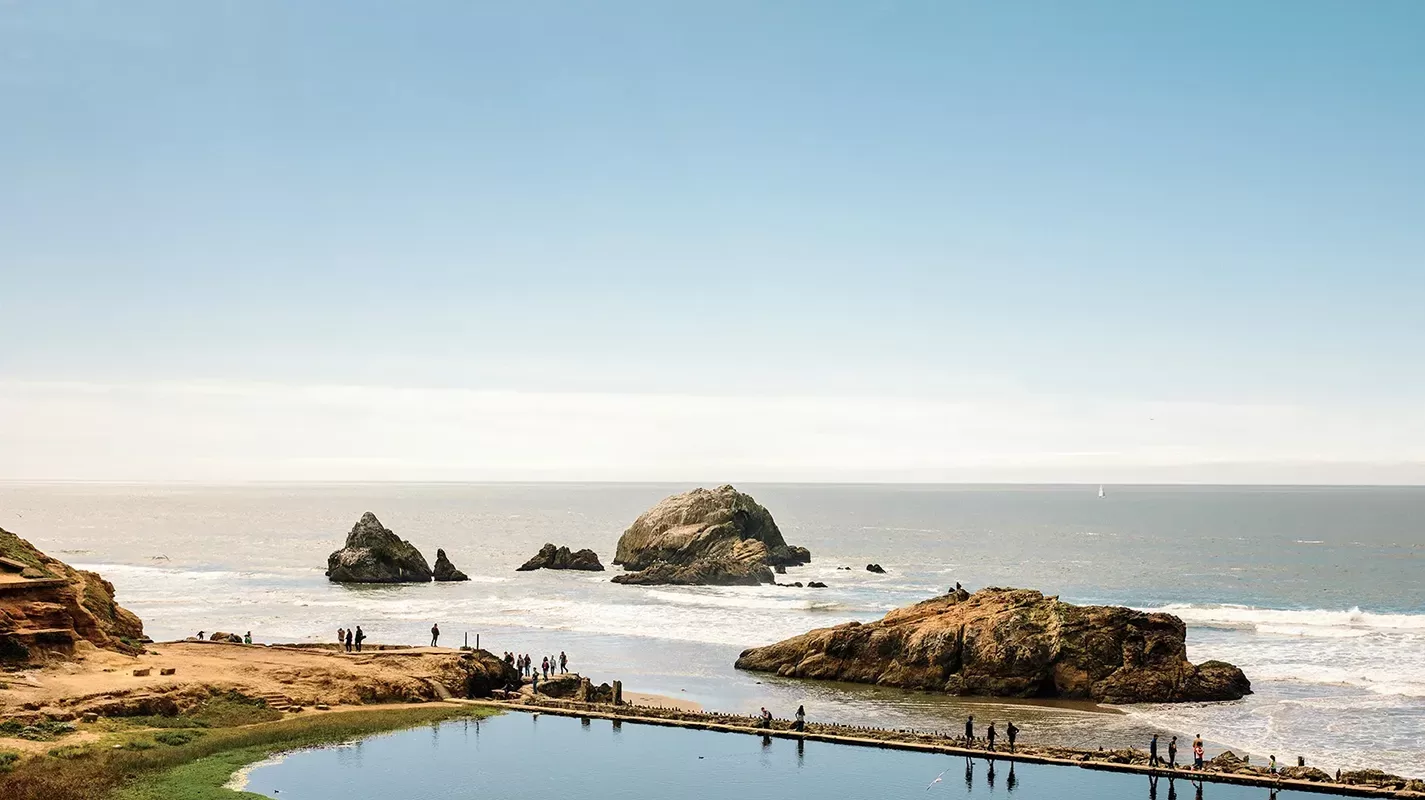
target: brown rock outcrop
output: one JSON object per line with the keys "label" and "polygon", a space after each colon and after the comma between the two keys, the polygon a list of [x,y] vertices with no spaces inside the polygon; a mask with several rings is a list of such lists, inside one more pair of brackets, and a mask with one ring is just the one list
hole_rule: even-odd
{"label": "brown rock outcrop", "polygon": [[359,520],[347,536],[344,547],[329,554],[327,576],[331,582],[370,583],[429,582],[433,576],[432,570],[418,549],[383,526],[369,510]]}
{"label": "brown rock outcrop", "polygon": [[745,650],[735,664],[740,669],[774,672],[789,677],[857,682],[969,695],[1082,698],[1111,703],[1235,700],[1251,692],[1250,684],[1239,668],[1216,660],[1193,666],[1186,658],[1184,623],[1175,616],[1107,606],[1075,606],[1032,590],[989,588],[963,599],[953,593],[890,612],[880,621],[864,624],[854,622],[815,631],[771,645]]}
{"label": "brown rock outcrop", "polygon": [[518,567],[516,571],[531,571],[539,569],[597,571],[603,571],[605,568],[594,551],[588,548],[573,552],[566,546],[557,547],[551,543],[545,543],[537,554]]}
{"label": "brown rock outcrop", "polygon": [[139,652],[144,638],[142,623],[139,618],[114,602],[114,586],[96,573],[77,569],[46,555],[13,533],[0,529],[0,661],[22,662],[72,654],[76,643],[86,641],[98,647],[125,652]]}
{"label": "brown rock outcrop", "polygon": [[614,582],[627,584],[750,585],[775,582],[771,566],[792,566],[810,562],[809,550],[787,545],[771,514],[751,497],[726,484],[715,490],[698,489],[666,498],[640,517],[621,535],[613,563],[630,571],[614,578]]}

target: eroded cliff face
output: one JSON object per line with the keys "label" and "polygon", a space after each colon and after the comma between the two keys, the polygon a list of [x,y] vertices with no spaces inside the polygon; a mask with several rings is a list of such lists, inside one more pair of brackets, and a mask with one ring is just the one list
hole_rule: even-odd
{"label": "eroded cliff face", "polygon": [[791,566],[810,562],[810,553],[804,548],[788,546],[769,511],[750,497],[727,484],[715,490],[699,489],[666,498],[641,516],[621,535],[613,563],[630,571],[614,578],[614,582],[632,584],[710,584],[717,585],[773,583],[772,565]]}
{"label": "eroded cliff face", "polygon": [[1175,616],[1108,606],[1075,606],[1032,590],[991,588],[966,596],[950,594],[890,612],[880,621],[821,629],[771,645],[745,650],[735,664],[740,669],[774,672],[788,677],[858,682],[967,695],[1082,698],[1111,703],[1235,700],[1251,692],[1249,681],[1238,667],[1214,660],[1195,666],[1186,659],[1185,624]]}
{"label": "eroded cliff face", "polygon": [[142,623],[139,618],[116,603],[113,585],[96,573],[76,569],[43,553],[13,533],[0,529],[0,661],[38,661],[70,655],[81,640],[102,648],[128,652],[139,652],[144,637]]}

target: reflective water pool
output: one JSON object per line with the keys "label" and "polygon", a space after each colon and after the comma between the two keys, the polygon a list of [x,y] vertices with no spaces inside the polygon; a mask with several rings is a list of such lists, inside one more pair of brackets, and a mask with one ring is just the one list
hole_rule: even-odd
{"label": "reflective water pool", "polygon": [[[483,721],[457,721],[373,738],[339,747],[299,752],[251,771],[247,789],[281,800],[452,800],[456,798],[587,798],[631,800],[682,798],[718,800],[785,800],[789,798],[932,798],[936,800],[1003,796],[1015,800],[1098,798],[1108,800],[1270,800],[1272,793],[1264,788],[1173,781],[1075,768],[989,762],[948,756],[690,730],[514,713]],[[1306,800],[1323,796],[1283,790],[1276,800]]]}

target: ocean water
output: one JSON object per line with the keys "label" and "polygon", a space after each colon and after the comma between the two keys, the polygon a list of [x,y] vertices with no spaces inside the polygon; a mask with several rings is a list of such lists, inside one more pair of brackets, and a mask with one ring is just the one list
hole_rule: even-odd
{"label": "ocean water", "polygon": [[677,797],[738,800],[778,800],[791,797],[841,798],[875,800],[897,797],[937,800],[994,797],[1046,800],[1075,797],[1109,800],[1239,800],[1306,800],[1313,795],[1292,791],[1271,794],[1267,789],[1128,775],[1082,769],[978,760],[938,755],[625,724],[615,728],[611,722],[513,713],[488,720],[446,723],[329,748],[300,752],[250,770],[246,790],[285,800],[346,800],[491,798],[566,797],[631,800]]}
{"label": "ocean water", "polygon": [[[446,643],[476,642],[496,652],[569,653],[572,667],[598,680],[622,678],[629,688],[686,697],[713,709],[749,711],[765,705],[783,715],[803,703],[811,716],[854,723],[956,730],[971,710],[980,721],[1013,717],[1027,739],[1090,746],[1145,742],[1149,732],[1205,737],[1214,746],[1292,762],[1299,754],[1321,768],[1374,766],[1415,775],[1425,769],[1425,488],[1109,487],[1101,500],[1093,487],[740,485],[771,510],[789,542],[811,548],[813,564],[790,570],[785,581],[825,580],[827,590],[770,587],[696,588],[617,586],[609,573],[514,572],[544,542],[594,548],[607,563],[621,531],[643,510],[686,485],[506,485],[418,484],[239,486],[234,487],[0,483],[0,524],[57,556],[104,573],[155,639],[179,638],[203,630],[252,631],[258,641],[324,640],[357,623],[377,641],[424,644],[431,622],[440,622]],[[731,669],[740,650],[846,620],[874,620],[889,610],[941,592],[958,580],[971,589],[988,585],[1033,587],[1073,602],[1100,602],[1171,611],[1188,621],[1190,658],[1229,660],[1245,669],[1257,693],[1238,703],[1126,707],[1112,714],[1001,701],[978,701],[870,687],[789,681]],[[326,557],[367,509],[432,559],[441,546],[472,582],[363,588],[330,584],[323,576]],[[864,572],[868,561],[884,565],[886,576]]]}

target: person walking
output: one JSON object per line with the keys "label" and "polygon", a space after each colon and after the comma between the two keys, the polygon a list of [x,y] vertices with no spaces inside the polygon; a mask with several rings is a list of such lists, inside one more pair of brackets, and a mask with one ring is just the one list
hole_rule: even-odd
{"label": "person walking", "polygon": [[566,653],[561,650],[559,657],[560,673],[568,673],[567,665],[568,661]]}
{"label": "person walking", "polygon": [[354,635],[354,630],[349,628],[346,632],[345,645],[345,651],[350,654],[353,651]]}
{"label": "person walking", "polygon": [[1177,750],[1177,736],[1172,736],[1168,745],[1168,768],[1174,770],[1176,769],[1175,765]]}
{"label": "person walking", "polygon": [[433,648],[437,647],[438,640],[440,633],[438,623],[434,623],[430,629],[431,635],[431,647]]}
{"label": "person walking", "polygon": [[795,730],[799,732],[805,730],[805,717],[806,717],[804,705],[799,705],[795,715]]}
{"label": "person walking", "polygon": [[973,730],[973,715],[969,715],[965,723],[964,731],[966,747],[972,747],[974,739]]}
{"label": "person walking", "polygon": [[1009,750],[1011,753],[1015,752],[1015,744],[1017,735],[1019,730],[1012,721],[1007,723],[1006,730],[1009,746]]}
{"label": "person walking", "polygon": [[366,637],[360,625],[357,625],[354,638],[356,652],[361,652],[362,647],[362,643]]}
{"label": "person walking", "polygon": [[1192,744],[1192,748],[1194,757],[1194,769],[1199,771],[1204,769],[1204,747],[1200,734],[1197,734]]}
{"label": "person walking", "polygon": [[1159,736],[1155,732],[1150,739],[1150,750],[1149,767],[1155,767],[1159,766],[1158,750]]}
{"label": "person walking", "polygon": [[992,721],[988,727],[986,732],[987,748],[990,751],[994,751],[995,747],[996,733],[995,725]]}

